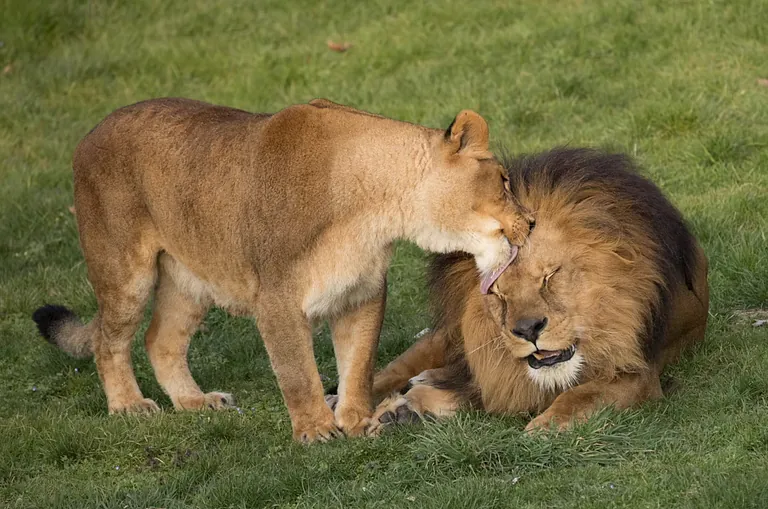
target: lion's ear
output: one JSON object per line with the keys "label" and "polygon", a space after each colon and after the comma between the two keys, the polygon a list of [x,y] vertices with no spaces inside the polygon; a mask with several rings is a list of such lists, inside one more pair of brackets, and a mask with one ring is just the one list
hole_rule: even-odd
{"label": "lion's ear", "polygon": [[445,139],[453,153],[458,153],[478,157],[487,157],[489,146],[489,131],[487,123],[480,115],[473,111],[469,110],[462,110],[455,118],[445,133]]}

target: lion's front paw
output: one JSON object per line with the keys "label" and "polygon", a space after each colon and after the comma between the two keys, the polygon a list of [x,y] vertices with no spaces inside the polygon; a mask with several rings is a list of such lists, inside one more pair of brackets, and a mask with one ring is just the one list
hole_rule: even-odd
{"label": "lion's front paw", "polygon": [[325,401],[328,407],[333,411],[335,411],[336,407],[338,404],[339,400],[339,396],[336,394],[328,394],[326,395],[325,396]]}
{"label": "lion's front paw", "polygon": [[387,427],[398,424],[416,424],[421,422],[425,417],[429,418],[430,414],[423,415],[413,408],[405,396],[393,396],[384,400],[376,409],[371,419],[371,423],[366,432],[370,436],[376,436],[382,432]]}
{"label": "lion's front paw", "polygon": [[529,422],[524,431],[530,435],[540,432],[549,430],[564,431],[570,428],[572,424],[572,422],[568,416],[563,416],[548,412],[544,412]]}

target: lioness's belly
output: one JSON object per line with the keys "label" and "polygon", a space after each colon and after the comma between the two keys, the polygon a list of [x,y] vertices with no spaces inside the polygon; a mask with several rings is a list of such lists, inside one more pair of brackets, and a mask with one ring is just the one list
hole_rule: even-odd
{"label": "lioness's belly", "polygon": [[170,277],[176,285],[179,291],[201,303],[216,305],[235,315],[244,315],[252,313],[253,309],[252,303],[258,292],[258,284],[257,277],[248,282],[248,278],[242,278],[236,286],[229,281],[206,280],[198,276],[185,265],[168,253],[162,253],[159,258],[159,264],[164,277]]}

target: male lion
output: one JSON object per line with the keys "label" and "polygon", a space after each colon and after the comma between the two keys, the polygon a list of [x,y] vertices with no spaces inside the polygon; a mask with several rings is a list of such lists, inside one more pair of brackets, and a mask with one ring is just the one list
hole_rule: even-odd
{"label": "male lion", "polygon": [[[229,393],[203,393],[192,378],[185,359],[191,336],[211,304],[255,317],[291,418],[294,438],[307,442],[363,433],[371,417],[373,368],[385,300],[385,277],[395,239],[407,239],[430,251],[447,252],[459,249],[473,253],[480,273],[490,276],[511,257],[529,232],[529,217],[505,197],[505,170],[488,150],[488,124],[473,111],[461,111],[447,131],[396,121],[322,100],[289,107],[275,114],[257,114],[185,99],[156,99],[115,110],[85,137],[74,152],[74,195],[81,244],[99,309],[93,321],[83,325],[72,312],[62,306],[44,306],[33,314],[43,336],[74,356],[94,356],[111,413],[158,411],[155,401],[143,398],[131,368],[130,346],[150,294],[155,294],[153,318],[146,336],[146,348],[157,379],[177,409],[223,408],[233,403]],[[312,323],[325,319],[330,320],[340,376],[341,400],[334,414],[325,404],[312,346]]]}
{"label": "male lion", "polygon": [[703,338],[708,314],[707,259],[676,209],[651,182],[638,175],[628,157],[583,149],[560,149],[507,162],[512,196],[535,215],[535,226],[516,259],[483,296],[470,254],[437,255],[431,266],[431,298],[436,312],[436,328],[375,376],[374,393],[380,399],[395,390],[408,390],[384,400],[376,410],[369,433],[376,433],[389,424],[418,421],[423,416],[450,416],[459,408],[474,407],[494,413],[536,413],[527,430],[555,425],[560,430],[608,405],[621,409],[661,396],[660,373],[687,346]]}

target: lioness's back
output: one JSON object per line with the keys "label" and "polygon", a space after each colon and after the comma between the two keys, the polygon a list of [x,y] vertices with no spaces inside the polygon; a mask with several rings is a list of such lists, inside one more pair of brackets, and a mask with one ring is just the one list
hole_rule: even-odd
{"label": "lioness's back", "polygon": [[177,150],[194,148],[193,144],[180,148],[180,141],[186,139],[192,141],[202,133],[209,137],[218,133],[233,133],[243,129],[246,124],[269,118],[269,114],[254,114],[238,109],[215,105],[193,100],[177,98],[162,98],[144,101],[120,108],[110,114],[88,133],[78,145],[73,155],[73,167],[76,173],[91,170],[93,164],[107,159],[119,157],[129,157],[133,160],[138,157],[147,157],[146,152],[156,153],[175,146]]}

